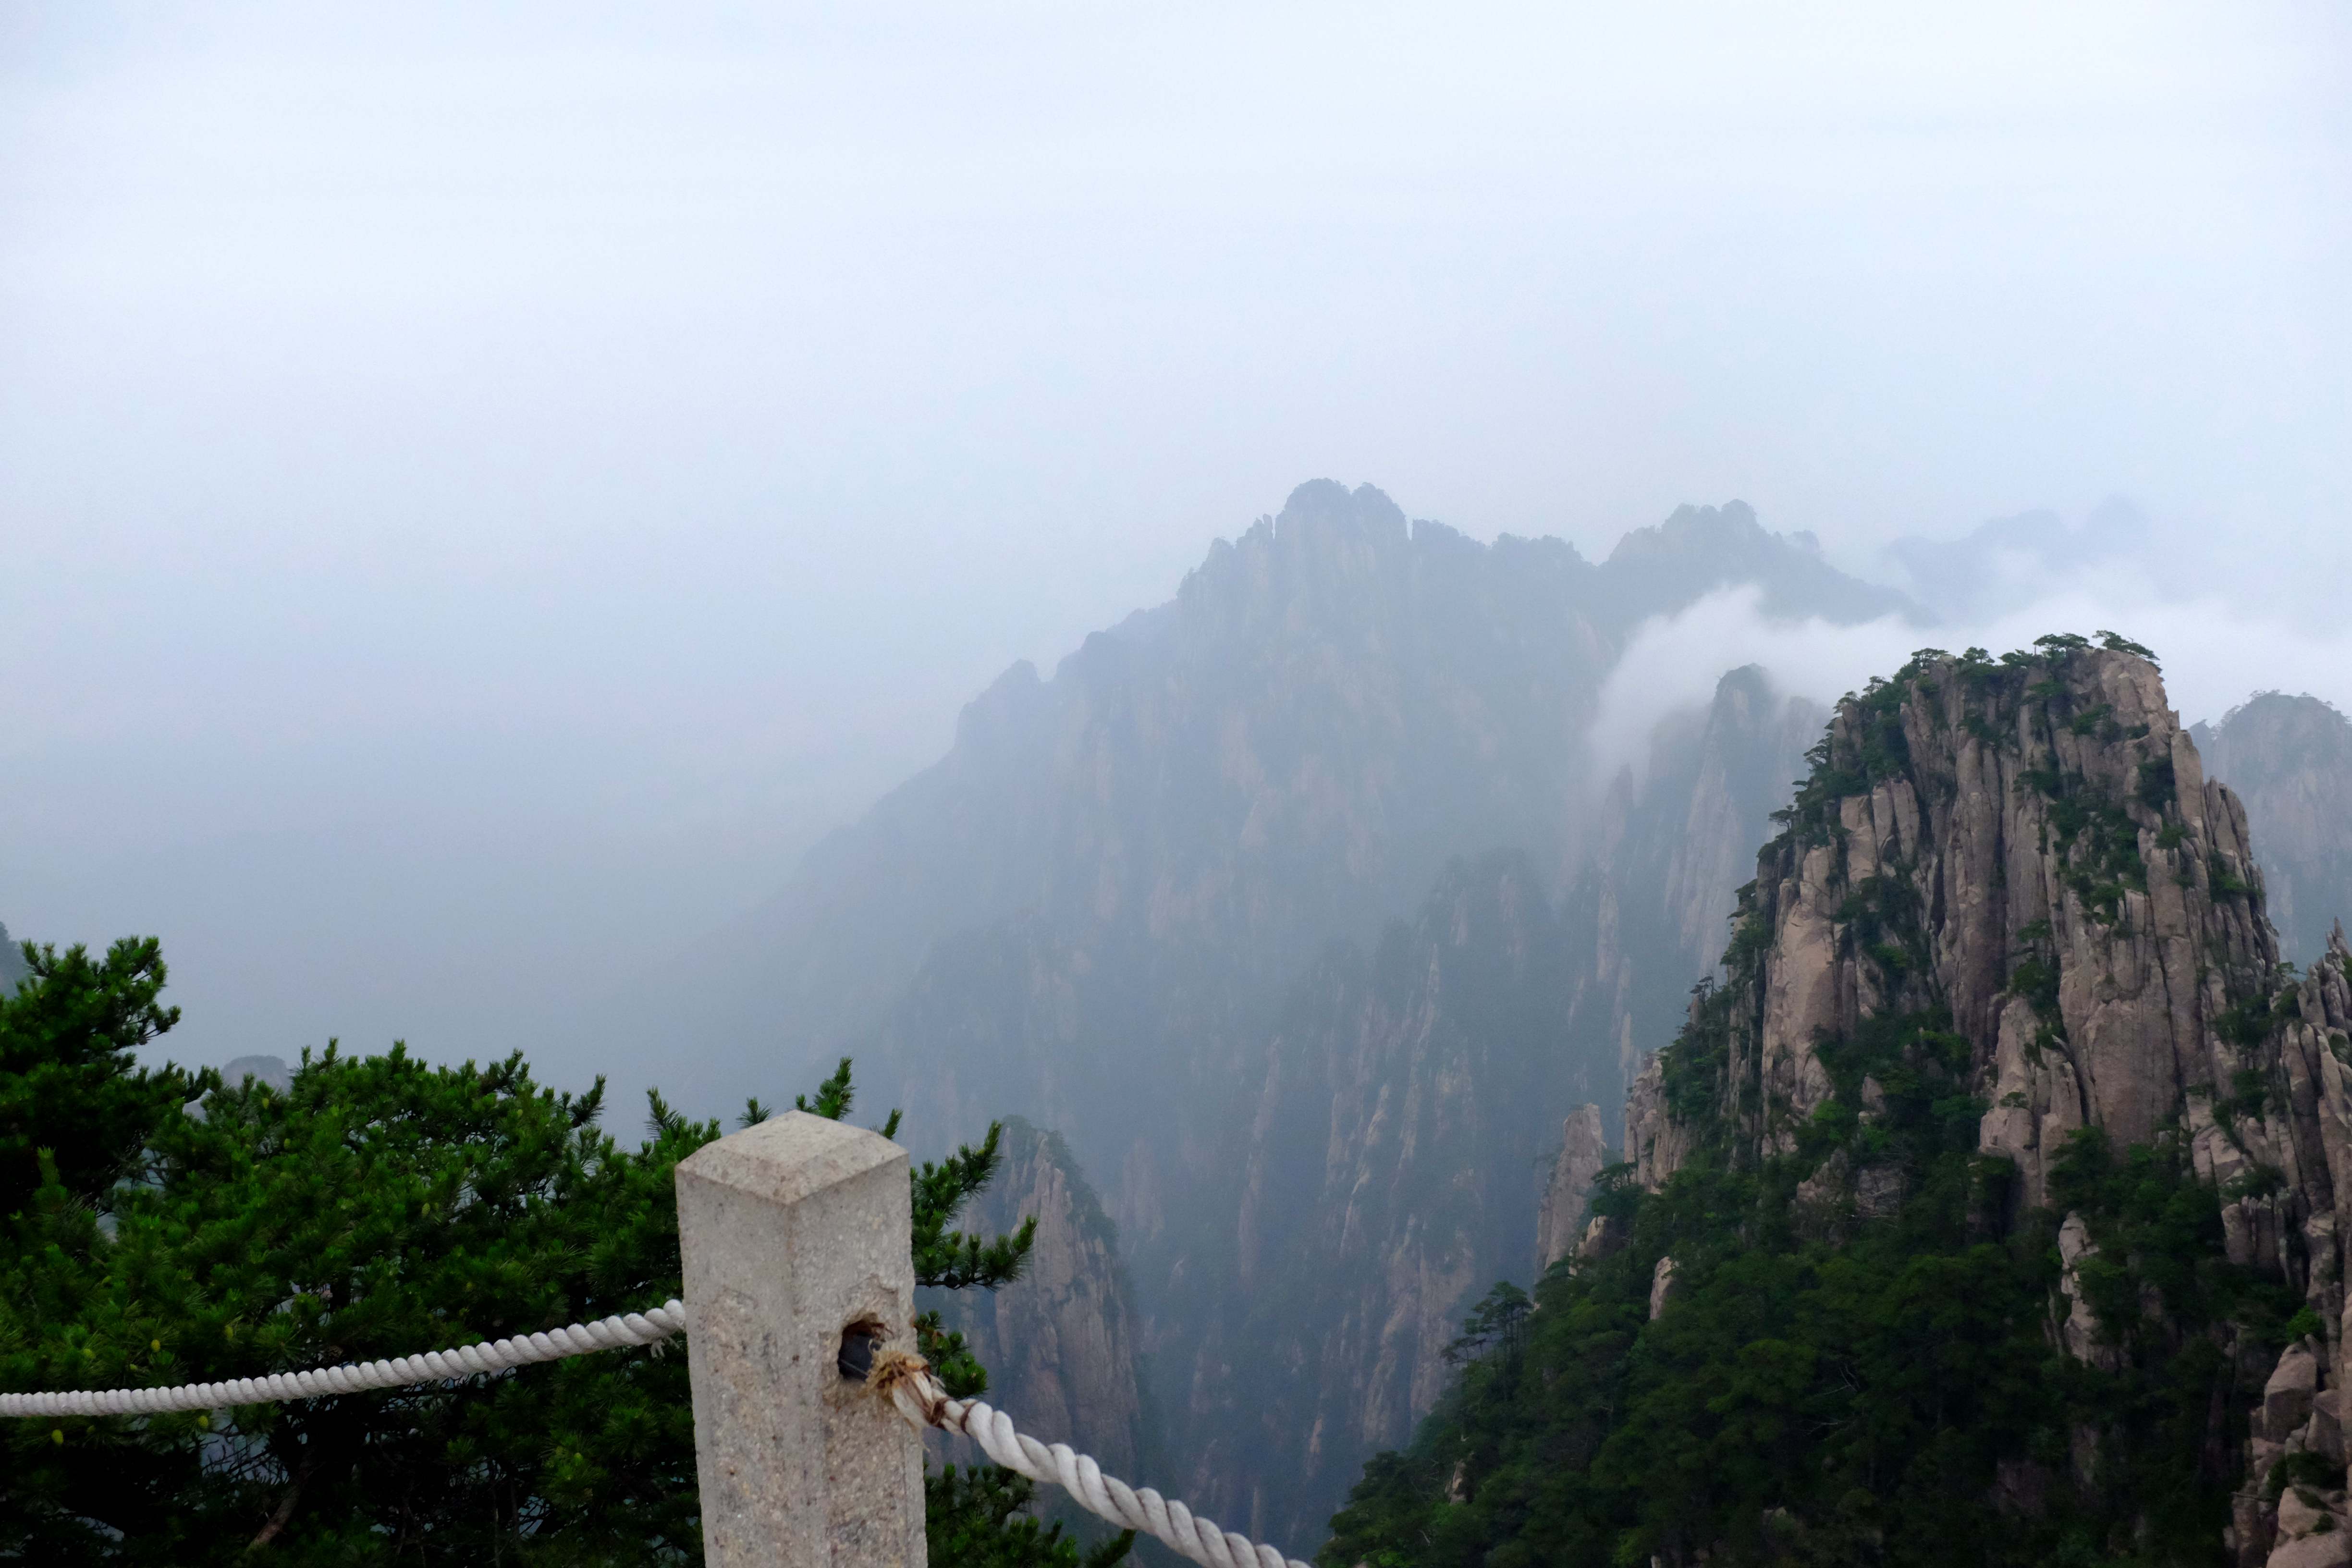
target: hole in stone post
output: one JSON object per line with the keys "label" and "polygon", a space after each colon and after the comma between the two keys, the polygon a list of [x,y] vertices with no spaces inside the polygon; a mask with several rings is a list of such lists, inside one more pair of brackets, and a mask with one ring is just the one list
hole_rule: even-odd
{"label": "hole in stone post", "polygon": [[836,1362],[838,1373],[845,1380],[864,1383],[870,1373],[876,1352],[887,1336],[884,1325],[869,1317],[854,1321],[844,1330]]}

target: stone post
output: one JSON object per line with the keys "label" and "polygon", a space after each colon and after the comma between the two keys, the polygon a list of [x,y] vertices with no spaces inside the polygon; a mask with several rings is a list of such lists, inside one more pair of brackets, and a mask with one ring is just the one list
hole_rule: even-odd
{"label": "stone post", "polygon": [[908,1422],[836,1367],[845,1331],[870,1326],[898,1341],[910,1334],[913,1311],[908,1159],[904,1151],[877,1134],[795,1110],[709,1144],[676,1168],[696,1447],[707,1560],[715,1568],[927,1568],[920,1437]]}

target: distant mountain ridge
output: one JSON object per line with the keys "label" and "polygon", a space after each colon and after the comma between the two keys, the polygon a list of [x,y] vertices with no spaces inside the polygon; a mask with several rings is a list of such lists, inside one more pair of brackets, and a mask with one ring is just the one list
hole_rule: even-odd
{"label": "distant mountain ridge", "polygon": [[2352,912],[2352,721],[2320,699],[2273,692],[2258,693],[2215,723],[2195,725],[2190,731],[2211,774],[2230,784],[2245,804],[2252,827],[2254,854],[2263,868],[2269,911],[2287,956],[2309,963],[2326,951],[2335,921]]}
{"label": "distant mountain ridge", "polygon": [[648,1027],[717,1044],[712,1068],[677,1086],[686,1103],[730,1104],[772,1083],[780,1044],[814,1066],[881,1023],[940,940],[1000,921],[1031,918],[1100,963],[1112,952],[1213,952],[1244,984],[1278,984],[1333,934],[1372,935],[1386,916],[1412,908],[1451,857],[1510,845],[1564,876],[1577,853],[1587,761],[1583,740],[1601,681],[1635,626],[1735,581],[1763,582],[1773,610],[1852,622],[1904,607],[1900,596],[1839,574],[1808,547],[1765,531],[1744,503],[1680,510],[1663,525],[1635,531],[1598,565],[1559,539],[1474,541],[1437,522],[1413,522],[1379,489],[1313,480],[1234,541],[1218,540],[1171,601],[1091,636],[1046,679],[1020,662],[965,708],[950,752],[819,845],[766,908],[634,999]]}
{"label": "distant mountain ridge", "polygon": [[1924,618],[1919,606],[1895,590],[1851,577],[1827,563],[1810,531],[1784,536],[1765,531],[1748,504],[1734,500],[1719,507],[1680,506],[1664,523],[1631,531],[1621,540],[1601,570],[1625,598],[1633,622],[1679,608],[1702,593],[1736,585],[1755,584],[1762,589],[1761,608],[1769,616],[1786,618],[1815,616],[1843,625],[1900,614],[1916,622]]}

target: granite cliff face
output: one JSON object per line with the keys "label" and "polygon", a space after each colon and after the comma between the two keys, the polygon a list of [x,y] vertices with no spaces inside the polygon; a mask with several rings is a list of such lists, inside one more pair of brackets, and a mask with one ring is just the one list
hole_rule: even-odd
{"label": "granite cliff face", "polygon": [[1538,1275],[1577,1248],[1585,1227],[1585,1205],[1596,1177],[1610,1160],[1599,1106],[1589,1104],[1578,1107],[1563,1122],[1561,1147],[1546,1184],[1538,1216],[1536,1271]]}
{"label": "granite cliff face", "polygon": [[961,1330],[990,1374],[990,1400],[1019,1414],[1024,1428],[1046,1442],[1067,1442],[1122,1477],[1139,1474],[1146,1452],[1137,1318],[1113,1226],[1059,1136],[1016,1119],[1005,1123],[1000,1171],[960,1221],[961,1227],[988,1235],[1012,1231],[1027,1216],[1038,1221],[1033,1251],[1019,1279],[995,1291],[926,1292],[921,1309],[941,1310],[947,1327]]}
{"label": "granite cliff face", "polygon": [[[2206,782],[2196,749],[2168,710],[2156,666],[2129,653],[2061,650],[2060,657],[1999,667],[1930,658],[1841,707],[1784,835],[1767,847],[1743,899],[1735,942],[1761,955],[1736,1005],[1722,1121],[1766,1154],[1781,1152],[1830,1092],[1816,1040],[1850,1035],[1868,1016],[1943,1006],[1980,1058],[1992,1104],[1984,1120],[1983,1146],[2017,1161],[2026,1204],[2043,1197],[2048,1155],[2073,1128],[2099,1126],[2121,1142],[2144,1142],[2238,1068],[2221,1045],[2217,1022],[2246,988],[2264,985],[2278,965],[2276,942],[2263,916],[2243,808],[2224,787]],[[1629,1144],[1645,1186],[1657,1184],[1685,1158],[1654,1062],[1629,1103]]]}
{"label": "granite cliff face", "polygon": [[2253,848],[2263,870],[2268,910],[2287,957],[2308,963],[2325,952],[2335,920],[2352,910],[2352,721],[2316,697],[2259,693],[2215,724],[2191,730],[2210,776],[2225,781],[2244,802],[2253,828]]}
{"label": "granite cliff face", "polygon": [[[2338,931],[2306,975],[2281,964],[2242,804],[2215,781],[2168,706],[2157,667],[2131,648],[2046,638],[2039,653],[2001,661],[1929,655],[1841,705],[1754,882],[1742,890],[1722,989],[1697,997],[1683,1040],[1644,1066],[1627,1101],[1627,1144],[1639,1184],[1651,1192],[1703,1160],[1750,1166],[1795,1154],[1822,1119],[1871,1112],[1875,1079],[1840,1085],[1872,1038],[1952,1042],[1983,1106],[1976,1142],[1990,1170],[2012,1170],[2004,1207],[2011,1218],[2052,1204],[2061,1164],[2085,1129],[2113,1145],[2179,1149],[2219,1203],[2219,1254],[2304,1298],[2305,1331],[2277,1358],[2231,1328],[2210,1331],[2246,1373],[2214,1397],[2252,1406],[2245,1436],[2216,1431],[2246,1466],[2229,1543],[2241,1564],[2345,1562],[2345,1459],[2335,1397],[2345,1377],[2345,1238],[2351,1236],[2352,1115],[2352,958]],[[1799,1187],[1799,1199],[1852,1221],[1898,1212],[1906,1197],[1895,1163],[1874,1165],[1867,1138],[1844,1143]],[[2051,1331],[2075,1357],[2105,1369],[2117,1352],[2079,1274],[2100,1251],[2098,1235],[2070,1213],[2056,1233],[2061,1271]],[[2159,1293],[2138,1306],[2159,1319],[2169,1310]]]}

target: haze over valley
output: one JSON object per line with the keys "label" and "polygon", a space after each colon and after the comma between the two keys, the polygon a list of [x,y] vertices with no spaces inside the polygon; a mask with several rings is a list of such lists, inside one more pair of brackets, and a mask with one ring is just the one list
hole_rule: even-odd
{"label": "haze over valley", "polygon": [[181,1019],[137,1058],[224,1067],[283,1094],[305,1050],[490,1063],[521,1051],[543,1085],[606,1084],[603,1128],[664,1160],[855,1065],[856,1113],[931,1159],[1004,1121],[1003,1165],[963,1223],[1037,1233],[1018,1283],[924,1294],[989,1370],[991,1400],[1237,1530],[1328,1563],[1928,1562],[1965,1551],[2324,1568],[2352,1535],[2339,1393],[2352,1384],[2341,1240],[2352,1227],[2352,28],[2340,8],[1980,7],[1964,16],[1214,7],[1178,16],[1045,5],[629,17],[548,6],[364,18],[273,4],[171,17],[108,5],[1,19],[0,631],[2,996],[26,975],[15,947],[158,936]]}

